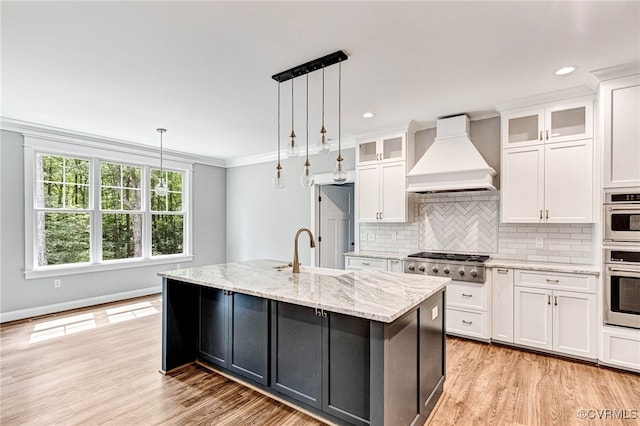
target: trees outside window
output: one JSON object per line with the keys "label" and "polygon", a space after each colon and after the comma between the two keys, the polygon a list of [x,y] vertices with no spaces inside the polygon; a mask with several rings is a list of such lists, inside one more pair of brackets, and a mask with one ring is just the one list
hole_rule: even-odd
{"label": "trees outside window", "polygon": [[53,265],[92,263],[159,256],[185,253],[185,240],[184,171],[163,171],[169,190],[167,195],[159,196],[153,190],[160,176],[160,171],[146,166],[103,161],[95,158],[76,158],[69,156],[39,153],[35,155],[34,221],[36,266],[41,267]]}

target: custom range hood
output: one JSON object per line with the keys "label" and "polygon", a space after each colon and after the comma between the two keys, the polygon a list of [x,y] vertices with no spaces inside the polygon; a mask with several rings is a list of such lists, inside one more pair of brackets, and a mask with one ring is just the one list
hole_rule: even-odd
{"label": "custom range hood", "polygon": [[472,142],[469,137],[470,122],[466,114],[437,120],[436,131],[436,137],[433,144],[416,163],[407,175],[407,192],[427,193],[436,192],[470,191],[485,190],[496,190],[493,184],[493,178],[496,174],[495,170],[489,166]]}

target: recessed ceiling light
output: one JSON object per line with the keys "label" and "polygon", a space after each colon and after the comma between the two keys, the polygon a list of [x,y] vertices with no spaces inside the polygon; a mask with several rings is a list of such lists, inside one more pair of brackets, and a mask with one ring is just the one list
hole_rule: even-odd
{"label": "recessed ceiling light", "polygon": [[567,66],[560,68],[559,69],[555,71],[555,74],[561,76],[559,75],[564,75],[569,74],[575,71],[578,67],[579,66],[574,65],[570,65],[572,66]]}
{"label": "recessed ceiling light", "polygon": [[365,118],[371,118],[375,116],[375,114],[371,112],[366,112],[362,114],[362,117]]}

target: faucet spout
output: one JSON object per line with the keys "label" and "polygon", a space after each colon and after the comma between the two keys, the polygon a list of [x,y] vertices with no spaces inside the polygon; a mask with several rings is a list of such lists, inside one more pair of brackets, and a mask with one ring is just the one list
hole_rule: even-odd
{"label": "faucet spout", "polygon": [[310,247],[315,248],[316,246],[314,238],[311,231],[307,228],[300,228],[297,232],[294,239],[294,250],[293,269],[293,273],[300,273],[299,261],[298,248],[298,239],[301,233],[305,232],[309,235],[310,241]]}

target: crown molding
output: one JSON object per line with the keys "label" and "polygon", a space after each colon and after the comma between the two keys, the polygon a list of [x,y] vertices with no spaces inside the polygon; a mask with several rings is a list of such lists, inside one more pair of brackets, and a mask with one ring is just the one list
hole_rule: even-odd
{"label": "crown molding", "polygon": [[[13,119],[5,117],[0,117],[0,129],[20,133],[25,136],[29,136],[81,145],[89,145],[105,149],[138,154],[138,155],[157,156],[159,151],[157,147],[150,146],[113,138],[104,137],[72,130]],[[188,153],[167,149],[163,149],[165,158],[180,161],[184,161],[203,164],[218,167],[226,167],[226,162],[221,159]]]}
{"label": "crown molding", "polygon": [[496,110],[502,112],[508,110],[552,102],[587,96],[593,96],[595,93],[595,89],[586,85],[561,90],[544,93],[507,102],[495,105]]}
{"label": "crown molding", "polygon": [[[267,153],[230,158],[226,160],[226,167],[229,168],[238,167],[257,164],[268,162],[273,162],[277,161],[277,151]],[[354,148],[356,145],[355,138],[349,138],[341,142],[341,149],[344,150]],[[319,152],[318,148],[314,145],[309,147],[309,155],[313,155]],[[330,151],[333,152],[337,152],[338,148],[338,143],[332,141]],[[286,151],[282,150],[281,153],[281,158],[286,158]]]}
{"label": "crown molding", "polygon": [[590,72],[594,75],[598,82],[624,77],[636,74],[640,74],[640,61],[638,61],[629,63],[601,69]]}

